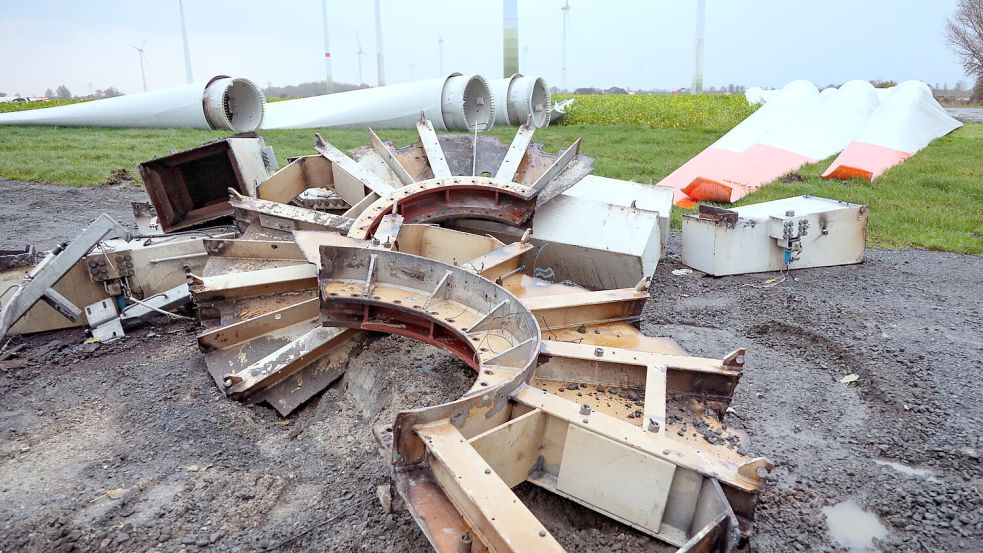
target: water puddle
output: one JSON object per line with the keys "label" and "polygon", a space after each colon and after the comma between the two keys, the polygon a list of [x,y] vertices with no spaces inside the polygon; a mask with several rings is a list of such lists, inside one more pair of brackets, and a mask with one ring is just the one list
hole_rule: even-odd
{"label": "water puddle", "polygon": [[930,481],[936,481],[933,471],[911,467],[900,463],[878,459],[874,459],[874,462],[881,465],[890,467],[903,474],[912,476],[925,478]]}
{"label": "water puddle", "polygon": [[823,511],[826,516],[830,533],[837,543],[852,553],[861,553],[877,551],[873,545],[873,539],[884,539],[888,534],[887,529],[875,515],[864,510],[852,500],[847,500],[830,507],[824,507]]}

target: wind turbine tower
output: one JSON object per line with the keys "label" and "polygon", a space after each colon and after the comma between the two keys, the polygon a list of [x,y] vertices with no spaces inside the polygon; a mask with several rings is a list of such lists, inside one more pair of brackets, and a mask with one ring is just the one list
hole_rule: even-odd
{"label": "wind turbine tower", "polygon": [[374,4],[375,12],[375,28],[376,40],[377,62],[377,69],[378,73],[377,82],[378,86],[385,86],[384,53],[382,32],[381,17],[380,0],[375,0]]}
{"label": "wind turbine tower", "polygon": [[329,39],[327,0],[321,0],[322,8],[322,17],[324,41],[324,55],[326,74],[326,89],[328,94],[333,93],[333,83],[331,61],[331,55]]}
{"label": "wind turbine tower", "polygon": [[439,71],[439,76],[444,78],[443,53],[444,41],[441,35],[438,33],[438,49]]}
{"label": "wind turbine tower", "polygon": [[569,11],[570,10],[569,1],[566,0],[564,5],[561,9],[563,17],[562,36],[562,48],[561,65],[562,77],[561,82],[564,93],[568,90],[567,71],[567,31]]}
{"label": "wind turbine tower", "polygon": [[358,85],[361,86],[364,82],[363,78],[362,65],[362,57],[365,52],[364,51],[360,42],[360,38],[356,34],[356,39],[358,47],[357,53],[359,82]]}
{"label": "wind turbine tower", "polygon": [[702,93],[703,89],[703,70],[704,48],[705,22],[705,0],[698,0],[697,9],[697,23],[695,45],[695,63],[692,89],[692,93],[697,94]]}
{"label": "wind turbine tower", "polygon": [[130,46],[137,50],[139,55],[143,89],[145,92],[148,90],[145,73],[144,60],[144,47],[146,42],[146,38],[140,48],[136,46],[131,44]]}
{"label": "wind turbine tower", "polygon": [[193,78],[189,48],[182,0],[178,0],[181,24],[185,66],[186,72],[186,79],[189,84],[193,82]]}
{"label": "wind turbine tower", "polygon": [[518,0],[503,0],[503,77],[508,78],[519,72],[518,47]]}

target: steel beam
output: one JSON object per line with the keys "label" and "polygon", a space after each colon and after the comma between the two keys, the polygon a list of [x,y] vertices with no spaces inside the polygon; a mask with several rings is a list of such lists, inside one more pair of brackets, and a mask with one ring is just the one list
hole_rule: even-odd
{"label": "steel beam", "polygon": [[74,321],[81,313],[81,309],[53,290],[53,286],[63,277],[90,251],[109,234],[114,231],[125,237],[129,237],[128,232],[109,216],[102,214],[65,247],[49,254],[35,269],[28,273],[27,279],[15,292],[0,311],[0,336],[4,336],[16,322],[38,301],[44,299],[53,305],[63,315]]}

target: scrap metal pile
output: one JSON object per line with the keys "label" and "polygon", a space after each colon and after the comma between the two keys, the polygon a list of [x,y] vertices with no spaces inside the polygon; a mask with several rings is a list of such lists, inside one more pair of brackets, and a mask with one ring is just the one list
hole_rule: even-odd
{"label": "scrap metal pile", "polygon": [[[715,358],[693,357],[671,339],[644,336],[639,327],[654,269],[664,250],[673,189],[591,176],[593,160],[579,153],[579,140],[557,155],[532,142],[534,124],[522,125],[510,145],[481,135],[437,135],[430,120],[419,119],[420,142],[399,149],[369,131],[370,145],[346,153],[317,137],[316,155],[299,157],[280,170],[259,137],[243,134],[142,164],[140,169],[157,215],[137,205],[139,233],[128,232],[105,215],[30,272],[0,313],[0,331],[25,333],[86,323],[103,339],[122,335],[130,319],[161,314],[190,294],[202,327],[197,340],[215,384],[230,398],[269,405],[286,416],[342,376],[350,359],[380,335],[398,334],[444,349],[475,370],[475,384],[457,400],[402,412],[371,430],[391,470],[391,484],[378,490],[385,510],[408,509],[437,551],[559,551],[563,548],[511,490],[522,482],[532,483],[686,551],[732,551],[751,533],[755,504],[773,462],[747,456],[745,439],[728,427],[724,419],[746,361],[740,346]],[[791,216],[764,240],[784,240],[784,249],[809,231]],[[739,226],[738,216],[702,214],[700,218]],[[10,270],[0,273],[2,283],[13,281]]]}

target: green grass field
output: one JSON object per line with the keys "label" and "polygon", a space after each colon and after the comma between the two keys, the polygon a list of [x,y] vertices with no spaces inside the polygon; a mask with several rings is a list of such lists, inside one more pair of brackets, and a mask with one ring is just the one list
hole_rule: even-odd
{"label": "green grass field", "polygon": [[[823,181],[819,176],[831,159],[801,169],[802,182],[774,183],[744,198],[739,205],[804,194],[809,194],[870,205],[869,246],[892,248],[915,247],[983,255],[983,125],[972,124],[936,141],[907,162],[874,181]],[[61,128],[47,127],[0,127],[0,175],[8,179],[47,182],[75,186],[91,186],[106,183],[114,170],[125,169],[135,176],[135,166],[140,162],[225,136],[225,133],[196,130]],[[653,128],[648,125],[565,124],[537,131],[535,140],[544,143],[548,151],[560,151],[579,137],[583,139],[582,152],[595,158],[595,174],[654,184],[722,135],[727,127],[705,128]],[[314,130],[262,131],[265,141],[274,147],[282,166],[288,157],[312,153]],[[369,143],[365,130],[319,130],[324,138],[344,150]],[[418,140],[415,131],[379,131],[379,135],[401,146]],[[494,128],[489,132],[509,142],[516,129]],[[673,209],[674,226],[679,226],[682,210]]]}
{"label": "green grass field", "polygon": [[750,106],[742,94],[645,94],[563,95],[554,95],[554,102],[573,97],[577,100],[566,109],[566,117],[560,122],[564,125],[629,125],[653,128],[705,128],[728,129],[736,125],[756,110],[756,106]]}

